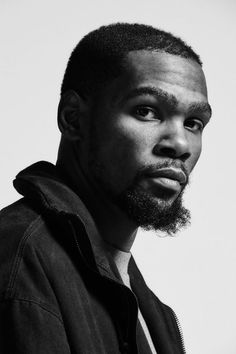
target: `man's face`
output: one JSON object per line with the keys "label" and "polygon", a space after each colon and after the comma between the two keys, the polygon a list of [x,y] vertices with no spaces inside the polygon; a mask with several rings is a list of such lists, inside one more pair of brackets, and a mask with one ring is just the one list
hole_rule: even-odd
{"label": "man's face", "polygon": [[[209,120],[210,114],[207,98],[207,93],[204,75],[200,66],[194,62],[171,54],[147,51],[135,51],[129,53],[125,62],[125,73],[115,80],[104,89],[98,101],[93,108],[88,161],[88,173],[90,181],[105,193],[106,197],[121,206],[136,222],[140,226],[157,229],[163,227],[153,221],[161,218],[165,230],[165,222],[170,224],[174,221],[167,220],[170,215],[178,213],[187,214],[181,203],[182,192],[188,181],[188,177],[195,165],[201,153],[202,130]],[[146,214],[146,222],[142,218],[142,214]],[[184,224],[186,220],[181,220],[180,224]],[[174,228],[168,230],[174,232]],[[143,209],[138,211],[134,208]]]}

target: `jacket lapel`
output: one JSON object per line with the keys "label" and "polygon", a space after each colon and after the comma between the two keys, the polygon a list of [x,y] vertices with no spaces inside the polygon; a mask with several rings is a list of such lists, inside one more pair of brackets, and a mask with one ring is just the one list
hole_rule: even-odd
{"label": "jacket lapel", "polygon": [[173,339],[173,335],[171,329],[173,323],[168,327],[168,318],[165,318],[167,310],[172,311],[163,304],[158,300],[147,286],[135,262],[133,256],[130,261],[129,272],[132,290],[133,290],[137,298],[140,310],[144,318],[148,328],[155,347],[158,354],[180,354],[183,352]]}

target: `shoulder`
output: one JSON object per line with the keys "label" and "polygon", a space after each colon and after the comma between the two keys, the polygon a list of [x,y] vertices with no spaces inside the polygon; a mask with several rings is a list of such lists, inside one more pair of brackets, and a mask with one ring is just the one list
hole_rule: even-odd
{"label": "shoulder", "polygon": [[0,213],[0,245],[1,243],[0,252],[0,288],[4,287],[10,274],[10,269],[12,268],[14,261],[19,254],[19,250],[23,245],[24,241],[27,237],[33,230],[40,221],[40,217],[38,213],[34,211],[32,207],[23,198],[18,201],[1,210]]}
{"label": "shoulder", "polygon": [[0,213],[0,293],[1,299],[8,299],[13,298],[31,300],[29,301],[52,302],[53,297],[49,279],[53,269],[52,264],[57,264],[57,271],[60,266],[60,261],[63,257],[61,255],[66,253],[58,240],[59,237],[57,233],[59,229],[58,225],[52,226],[28,201],[23,198],[15,203],[3,209]]}
{"label": "shoulder", "polygon": [[17,235],[21,235],[28,227],[38,216],[38,214],[29,203],[23,198],[4,208],[0,212],[0,239],[9,237],[13,230],[16,238],[17,238]]}

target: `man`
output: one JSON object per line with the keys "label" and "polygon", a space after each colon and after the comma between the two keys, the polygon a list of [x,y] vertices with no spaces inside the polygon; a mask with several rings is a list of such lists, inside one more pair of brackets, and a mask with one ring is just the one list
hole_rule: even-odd
{"label": "man", "polygon": [[160,301],[147,287],[130,253],[139,225],[145,229],[160,230],[173,234],[189,222],[190,216],[182,204],[182,196],[190,174],[200,155],[202,131],[210,119],[211,111],[208,101],[206,85],[200,59],[194,51],[181,40],[166,32],[160,31],[149,26],[134,24],[116,24],[102,27],[86,35],[72,52],[64,77],[58,113],[58,122],[62,135],[56,167],[46,162],[39,162],[19,173],[14,182],[14,187],[25,197],[1,211],[0,228],[1,245],[0,249],[1,269],[0,284],[1,294],[0,317],[0,353],[112,353],[144,353],[173,354],[184,353],[183,341],[174,311]]}

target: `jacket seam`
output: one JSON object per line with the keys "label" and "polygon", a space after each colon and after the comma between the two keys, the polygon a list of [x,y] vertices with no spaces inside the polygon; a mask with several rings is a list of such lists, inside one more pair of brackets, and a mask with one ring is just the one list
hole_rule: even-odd
{"label": "jacket seam", "polygon": [[10,302],[15,302],[30,303],[34,304],[38,306],[45,311],[49,313],[55,317],[60,321],[64,328],[64,324],[63,321],[59,315],[45,306],[43,303],[35,301],[35,300],[23,298],[6,298],[1,300],[0,299],[0,303],[4,303],[9,301]]}
{"label": "jacket seam", "polygon": [[40,224],[41,219],[41,215],[39,215],[29,226],[26,230],[22,238],[19,243],[16,254],[15,259],[14,259],[12,268],[9,281],[7,288],[7,293],[9,293],[13,291],[15,281],[17,277],[20,264],[22,257],[23,252],[27,242],[27,240],[41,223]]}

